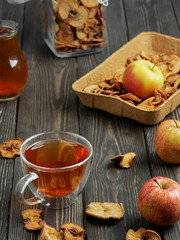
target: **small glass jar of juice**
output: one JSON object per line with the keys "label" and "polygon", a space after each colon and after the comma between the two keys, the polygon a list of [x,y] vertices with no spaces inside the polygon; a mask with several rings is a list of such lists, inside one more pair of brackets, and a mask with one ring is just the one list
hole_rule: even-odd
{"label": "small glass jar of juice", "polygon": [[17,37],[18,27],[18,23],[14,22],[15,21],[4,20],[0,20],[0,102],[5,101],[7,101],[15,99],[21,94],[27,82],[28,74],[28,67],[27,62],[19,45]]}

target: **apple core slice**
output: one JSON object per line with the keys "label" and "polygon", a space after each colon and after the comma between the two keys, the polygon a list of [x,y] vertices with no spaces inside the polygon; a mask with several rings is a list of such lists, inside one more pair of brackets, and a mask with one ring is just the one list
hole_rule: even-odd
{"label": "apple core slice", "polygon": [[60,144],[59,148],[58,161],[62,163],[64,162],[67,167],[68,164],[68,166],[76,164],[76,151],[74,147],[71,143],[65,141],[61,141]]}

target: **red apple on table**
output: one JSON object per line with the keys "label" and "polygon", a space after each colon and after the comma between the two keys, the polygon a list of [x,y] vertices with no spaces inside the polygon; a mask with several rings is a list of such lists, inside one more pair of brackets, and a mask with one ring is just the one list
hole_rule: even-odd
{"label": "red apple on table", "polygon": [[179,220],[180,220],[180,184],[173,180],[169,178],[163,177],[154,177],[156,178],[149,179],[142,187],[139,193],[138,198],[138,208],[143,218],[149,222],[159,226],[169,226],[175,223]]}
{"label": "red apple on table", "polygon": [[155,148],[158,155],[160,159],[167,163],[176,164],[180,164],[180,121],[171,119],[170,120],[166,120],[161,123],[158,127],[156,131],[154,140],[155,144]]}
{"label": "red apple on table", "polygon": [[140,98],[145,99],[149,98],[149,97],[153,96],[155,90],[158,89],[162,89],[162,88],[164,84],[164,77],[160,69],[152,63],[146,60],[136,60],[129,64],[125,70],[123,76],[123,85],[126,91],[132,93]]}

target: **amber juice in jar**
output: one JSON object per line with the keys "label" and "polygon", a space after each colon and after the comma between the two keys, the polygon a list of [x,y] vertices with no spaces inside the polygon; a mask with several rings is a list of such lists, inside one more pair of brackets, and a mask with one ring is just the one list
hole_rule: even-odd
{"label": "amber juice in jar", "polygon": [[18,25],[16,22],[12,21],[5,20],[1,20],[0,23],[0,101],[7,101],[12,100],[18,97],[22,92],[27,82],[28,74],[28,68],[26,60],[20,48],[17,37]]}

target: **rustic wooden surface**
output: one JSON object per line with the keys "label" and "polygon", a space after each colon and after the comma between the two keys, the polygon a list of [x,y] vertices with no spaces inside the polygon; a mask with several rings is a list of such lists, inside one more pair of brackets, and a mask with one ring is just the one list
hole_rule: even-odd
{"label": "rustic wooden surface", "polygon": [[[29,71],[28,83],[23,93],[17,100],[6,103],[0,103],[0,144],[9,138],[20,137],[24,139],[32,135],[43,131],[58,130],[70,131],[81,134],[91,142],[94,148],[93,165],[90,177],[85,189],[74,206],[61,210],[54,210],[46,209],[40,205],[36,207],[43,209],[43,218],[52,226],[59,228],[60,224],[67,222],[74,222],[84,227],[87,231],[87,240],[124,240],[129,227],[135,230],[141,227],[148,228],[155,230],[160,234],[163,240],[180,240],[180,222],[169,228],[161,228],[150,224],[142,219],[137,208],[137,201],[138,193],[143,183],[150,178],[158,175],[172,178],[180,183],[180,167],[164,164],[157,156],[154,147],[154,135],[158,125],[146,126],[130,119],[116,117],[100,111],[86,108],[79,101],[71,86],[74,81],[98,65],[116,50],[141,32],[146,31],[154,31],[180,38],[180,0],[110,0],[106,17],[108,37],[108,44],[102,53],[66,59],[60,59],[54,56],[42,39],[40,4],[38,0],[32,0],[26,4],[16,5],[10,5],[4,0],[0,0],[0,19],[16,20],[20,25],[18,36],[21,47],[28,61]],[[0,157],[0,240],[7,240],[34,240],[38,238],[39,233],[27,232],[24,227],[20,211],[29,208],[18,203],[14,195],[15,185],[22,175],[19,158],[12,160],[4,159]],[[107,223],[85,216],[85,207],[92,201],[103,201],[123,202],[125,210],[125,217],[120,221]],[[137,155],[131,168],[127,170],[116,168],[110,161],[111,157],[118,154],[123,154],[129,151],[134,151]],[[174,112],[168,115],[165,119],[175,118],[180,120],[180,106]]]}

